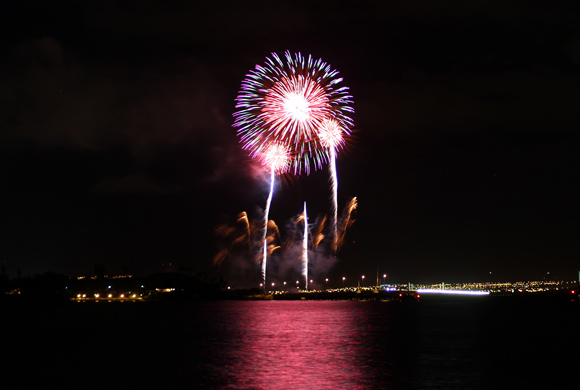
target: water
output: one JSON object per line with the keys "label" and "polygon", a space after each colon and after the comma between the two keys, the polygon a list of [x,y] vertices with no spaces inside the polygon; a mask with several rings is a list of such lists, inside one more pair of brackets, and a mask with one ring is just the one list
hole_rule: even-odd
{"label": "water", "polygon": [[2,305],[4,355],[10,358],[1,371],[4,381],[16,380],[21,386],[36,385],[45,388],[124,389],[472,389],[542,387],[559,389],[575,379],[577,364],[574,355],[580,345],[578,326],[580,307],[577,303],[549,300],[500,300],[487,297],[466,297],[451,299],[432,299],[414,302],[340,301],[264,301],[89,303],[44,304],[34,303]]}

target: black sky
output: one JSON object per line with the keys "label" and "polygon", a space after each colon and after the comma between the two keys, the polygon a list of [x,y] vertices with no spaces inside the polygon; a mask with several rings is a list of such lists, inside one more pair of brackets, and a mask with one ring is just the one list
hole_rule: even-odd
{"label": "black sky", "polygon": [[[193,271],[208,270],[219,245],[213,228],[224,222],[233,223],[239,211],[246,211],[256,220],[265,204],[267,185],[239,145],[233,125],[234,99],[246,73],[272,52],[296,51],[322,58],[340,72],[355,99],[355,129],[351,141],[338,160],[339,202],[342,207],[355,195],[359,202],[356,220],[329,276],[387,273],[395,281],[470,281],[557,278],[574,279],[579,268],[579,209],[578,205],[580,101],[580,6],[573,2],[439,1],[210,2],[162,1],[36,2],[6,1],[0,7],[0,256],[9,276],[34,274],[50,270],[72,275],[91,273],[96,263],[103,263],[109,271],[142,274],[185,267]],[[299,212],[306,199],[312,218],[329,212],[328,174],[320,170],[309,177],[287,178],[277,186],[270,216],[282,227]]]}

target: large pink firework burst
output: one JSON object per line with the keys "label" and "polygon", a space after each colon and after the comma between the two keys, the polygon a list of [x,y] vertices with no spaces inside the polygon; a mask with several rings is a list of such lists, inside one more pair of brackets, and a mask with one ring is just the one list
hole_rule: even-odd
{"label": "large pink firework burst", "polygon": [[235,126],[244,149],[249,151],[252,157],[259,158],[273,142],[286,146],[292,158],[290,164],[295,174],[309,173],[311,168],[320,169],[322,165],[330,160],[330,148],[323,145],[318,133],[325,121],[331,120],[336,122],[343,135],[348,135],[353,124],[350,114],[354,112],[351,106],[352,98],[348,93],[348,87],[338,85],[342,81],[337,72],[320,59],[314,60],[311,56],[303,57],[299,52],[293,55],[287,50],[284,61],[274,52],[271,58],[267,58],[264,66],[257,65],[243,80],[241,90],[236,99]]}
{"label": "large pink firework burst", "polygon": [[262,116],[266,125],[276,139],[285,139],[288,143],[297,144],[310,142],[316,136],[315,132],[320,126],[323,120],[330,115],[330,105],[323,89],[312,80],[300,75],[282,79],[266,94],[262,107]]}

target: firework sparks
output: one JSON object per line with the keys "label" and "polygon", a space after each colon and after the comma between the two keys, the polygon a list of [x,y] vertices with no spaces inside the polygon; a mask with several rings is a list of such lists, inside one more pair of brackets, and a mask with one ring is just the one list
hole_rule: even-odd
{"label": "firework sparks", "polygon": [[293,76],[280,80],[266,95],[262,109],[264,122],[269,131],[274,132],[276,138],[283,139],[288,135],[290,143],[300,143],[311,139],[316,129],[320,127],[329,110],[328,101],[323,89],[315,82],[302,76]]}
{"label": "firework sparks", "polygon": [[325,215],[322,220],[314,230],[311,234],[312,236],[312,248],[316,248],[324,238],[325,236],[322,232],[325,226],[327,218]]}
{"label": "firework sparks", "polygon": [[244,211],[238,215],[237,223],[243,223],[246,231],[246,235],[245,236],[247,240],[248,245],[248,249],[251,250],[251,232],[249,220],[246,212]]}
{"label": "firework sparks", "polygon": [[227,224],[218,225],[215,229],[215,233],[227,248],[222,249],[213,257],[212,264],[215,266],[220,267],[231,252],[236,253],[242,248],[251,252],[252,248],[252,238],[257,230],[256,223],[251,223],[246,212],[242,211],[238,215],[235,227]]}
{"label": "firework sparks", "polygon": [[215,266],[221,266],[224,261],[226,257],[228,252],[227,249],[223,249],[216,254],[212,260],[212,264]]}
{"label": "firework sparks", "polygon": [[311,56],[303,57],[299,52],[293,55],[287,51],[284,62],[276,53],[272,53],[272,58],[267,58],[264,66],[258,65],[243,80],[241,89],[236,99],[235,126],[244,150],[249,150],[251,157],[257,157],[274,142],[285,145],[293,157],[291,163],[295,174],[299,174],[303,171],[308,174],[311,168],[318,169],[330,159],[329,149],[322,146],[318,131],[330,119],[335,120],[347,135],[353,123],[349,115],[355,111],[351,108],[352,98],[348,93],[348,87],[338,86],[342,81],[337,72],[320,59],[314,60]]}
{"label": "firework sparks", "polygon": [[[306,203],[299,215],[286,222],[285,228],[281,231],[273,220],[268,220],[266,238],[261,237],[263,219],[255,220],[249,220],[248,215],[244,212],[239,213],[234,225],[230,226],[226,224],[217,226],[215,230],[218,237],[223,240],[224,248],[215,255],[212,261],[214,267],[225,274],[232,271],[237,272],[234,277],[239,277],[239,269],[256,269],[256,260],[260,264],[263,254],[261,246],[257,254],[252,251],[256,243],[265,243],[267,257],[269,262],[274,256],[278,256],[277,267],[269,268],[269,274],[274,274],[273,278],[289,278],[288,272],[292,269],[293,274],[290,278],[297,277],[300,281],[305,280],[305,288],[312,287],[310,282],[311,274],[316,274],[325,267],[331,266],[330,257],[323,254],[328,248],[330,241],[326,245],[324,240],[325,236],[324,231],[327,227],[328,216],[319,216],[313,224],[308,223]],[[343,212],[339,225],[339,248],[343,243],[347,229],[351,227],[354,222],[353,214],[357,207],[357,199],[353,197]],[[248,237],[253,244],[250,248],[246,243]]]}
{"label": "firework sparks", "polygon": [[273,220],[269,220],[268,223],[268,232],[270,232],[267,237],[267,243],[268,251],[267,249],[268,258],[272,257],[273,252],[280,248],[280,246],[275,244],[276,240],[280,240],[280,233],[278,228],[276,224]]}
{"label": "firework sparks", "polygon": [[352,219],[352,213],[356,209],[358,205],[356,197],[353,197],[349,203],[344,209],[343,220],[339,235],[337,241],[337,250],[341,247],[344,242],[344,239],[346,234],[346,230],[354,223],[354,219]]}

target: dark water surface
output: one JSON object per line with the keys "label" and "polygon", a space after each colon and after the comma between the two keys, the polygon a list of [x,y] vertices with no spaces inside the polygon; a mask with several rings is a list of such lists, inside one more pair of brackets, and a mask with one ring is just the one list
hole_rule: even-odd
{"label": "dark water surface", "polygon": [[576,355],[580,342],[579,329],[580,305],[568,301],[500,299],[486,296],[401,302],[353,301],[230,301],[208,302],[98,302],[49,304],[33,303],[2,303],[3,356],[9,361],[2,365],[2,381],[46,388],[113,389],[478,389],[563,388],[576,379],[578,368]]}

